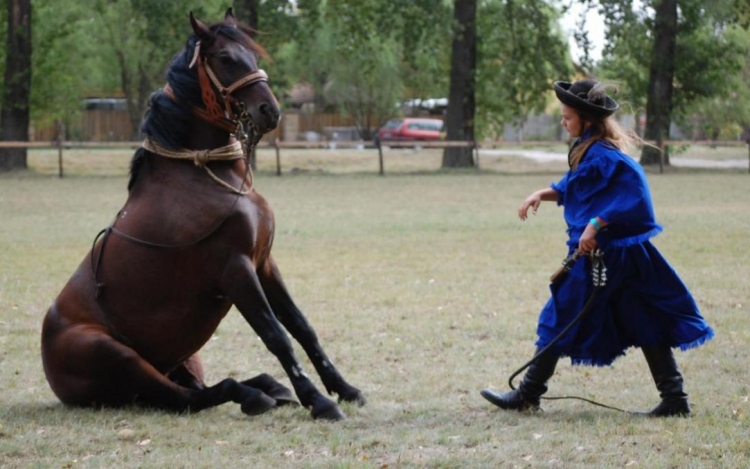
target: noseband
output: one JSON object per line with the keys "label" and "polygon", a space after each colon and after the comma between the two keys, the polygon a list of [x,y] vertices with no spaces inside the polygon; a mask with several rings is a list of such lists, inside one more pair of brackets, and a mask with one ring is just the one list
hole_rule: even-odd
{"label": "noseband", "polygon": [[[268,76],[264,70],[260,69],[250,72],[226,87],[222,84],[208,63],[202,56],[200,49],[201,42],[197,41],[195,47],[194,54],[189,66],[191,69],[196,66],[201,90],[201,95],[204,107],[192,106],[192,111],[194,115],[209,123],[234,135],[244,144],[247,139],[247,131],[255,128],[246,110],[243,102],[237,99],[232,95],[235,91],[262,81],[268,82]],[[176,97],[168,82],[163,91],[168,97],[176,102]],[[223,107],[219,104],[214,86],[223,102]],[[239,110],[239,114],[235,113],[235,108]]]}

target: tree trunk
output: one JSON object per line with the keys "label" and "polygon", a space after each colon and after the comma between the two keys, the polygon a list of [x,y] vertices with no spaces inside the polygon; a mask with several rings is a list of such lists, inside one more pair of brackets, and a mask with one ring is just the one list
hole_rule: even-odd
{"label": "tree trunk", "polygon": [[[0,114],[0,141],[28,141],[30,114],[29,106],[31,85],[31,55],[32,51],[31,36],[31,0],[7,0],[7,10],[8,23],[7,27],[6,66],[2,96],[2,110]],[[0,148],[0,171],[8,171],[14,169],[27,169],[27,148]]]}
{"label": "tree trunk", "polygon": [[240,21],[251,28],[256,31],[258,30],[258,11],[257,0],[238,0],[234,2],[235,4],[235,9],[237,17]]}
{"label": "tree trunk", "polygon": [[[652,59],[649,74],[649,80],[646,113],[647,112],[644,139],[648,141],[655,141],[659,143],[669,138],[669,130],[671,119],[674,69],[674,61],[677,30],[677,0],[662,0],[656,6],[654,33],[655,38]],[[660,160],[660,151],[644,145],[640,161],[642,165],[658,164]],[[668,153],[665,148],[664,157],[664,164],[669,165]]]}
{"label": "tree trunk", "polygon": [[[477,40],[476,27],[477,0],[456,0],[454,4],[454,19],[455,25],[452,49],[449,96],[446,118],[447,141],[474,141],[475,93],[476,45]],[[442,168],[460,168],[471,167],[475,165],[472,147],[450,147],[444,149]]]}

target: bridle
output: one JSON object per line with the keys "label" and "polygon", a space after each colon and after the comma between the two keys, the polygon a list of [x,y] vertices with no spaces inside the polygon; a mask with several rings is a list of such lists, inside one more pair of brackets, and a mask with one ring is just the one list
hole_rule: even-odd
{"label": "bridle", "polygon": [[[148,137],[143,141],[142,148],[168,158],[189,159],[193,160],[196,166],[203,167],[215,181],[231,190],[237,195],[227,213],[219,217],[207,231],[192,241],[180,244],[162,244],[138,238],[118,230],[115,225],[121,214],[119,211],[109,226],[98,233],[93,242],[90,261],[95,285],[95,297],[98,302],[104,285],[100,279],[100,273],[105,247],[111,233],[133,243],[154,248],[164,248],[171,249],[191,247],[205,240],[218,230],[233,212],[241,197],[252,190],[252,175],[250,163],[246,161],[246,172],[240,189],[235,188],[218,178],[205,163],[210,161],[221,160],[247,159],[260,137],[243,102],[232,96],[235,91],[262,81],[268,82],[268,75],[261,69],[247,73],[227,87],[223,86],[208,63],[202,56],[200,49],[201,42],[197,41],[189,68],[196,66],[204,108],[191,105],[191,111],[197,117],[218,128],[230,133],[230,144],[219,148],[198,151],[182,149],[174,150],[164,148]],[[103,306],[101,306],[105,323],[115,338],[125,344],[131,344],[129,340],[115,329]],[[180,103],[168,82],[162,91],[172,102]],[[95,256],[95,248],[100,236],[102,240],[98,256]],[[223,102],[223,110],[218,101],[214,86]],[[252,131],[252,137],[247,133]]]}
{"label": "bridle", "polygon": [[[252,189],[252,181],[250,165],[248,160],[261,136],[253,122],[242,101],[233,96],[236,91],[260,82],[268,82],[268,75],[261,69],[249,72],[228,86],[223,85],[201,52],[201,41],[197,41],[188,69],[196,67],[203,106],[189,105],[193,115],[218,128],[227,131],[232,137],[228,145],[211,150],[165,149],[147,136],[142,145],[145,149],[164,157],[193,160],[196,166],[203,167],[215,181],[239,195],[245,194]],[[217,177],[206,164],[210,160],[232,160],[240,158],[246,159],[246,173],[243,179],[243,187],[236,189]],[[162,91],[172,101],[179,104],[179,100],[168,82]],[[250,175],[250,181],[248,191],[243,190],[244,184]],[[223,103],[223,108],[217,98],[217,94]]]}
{"label": "bridle", "polygon": [[[197,106],[191,106],[192,113],[197,117],[233,135],[242,143],[244,148],[249,138],[248,132],[252,130],[254,139],[257,132],[250,116],[245,108],[244,103],[233,96],[233,92],[260,82],[268,82],[268,76],[264,70],[260,69],[246,74],[228,86],[223,85],[201,53],[201,42],[197,40],[192,60],[188,68],[197,67],[201,96],[204,108]],[[173,101],[178,102],[177,98],[168,83],[162,91]],[[223,102],[223,107],[219,103],[214,87],[218,91],[218,95]]]}

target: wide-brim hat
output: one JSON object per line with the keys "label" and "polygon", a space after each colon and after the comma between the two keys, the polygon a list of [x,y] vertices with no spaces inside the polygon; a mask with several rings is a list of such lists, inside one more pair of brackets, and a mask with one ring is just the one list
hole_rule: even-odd
{"label": "wide-brim hat", "polygon": [[572,83],[561,81],[555,81],[554,87],[557,98],[563,103],[573,108],[586,116],[603,119],[610,116],[619,109],[619,104],[606,94],[603,87],[598,82],[589,79],[585,79]]}

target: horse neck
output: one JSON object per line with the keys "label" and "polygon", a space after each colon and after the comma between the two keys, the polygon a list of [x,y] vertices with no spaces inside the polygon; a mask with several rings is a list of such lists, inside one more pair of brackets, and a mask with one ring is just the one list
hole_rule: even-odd
{"label": "horse neck", "polygon": [[186,144],[185,148],[189,150],[210,150],[225,146],[230,143],[230,135],[225,131],[197,119],[190,129],[190,136]]}

